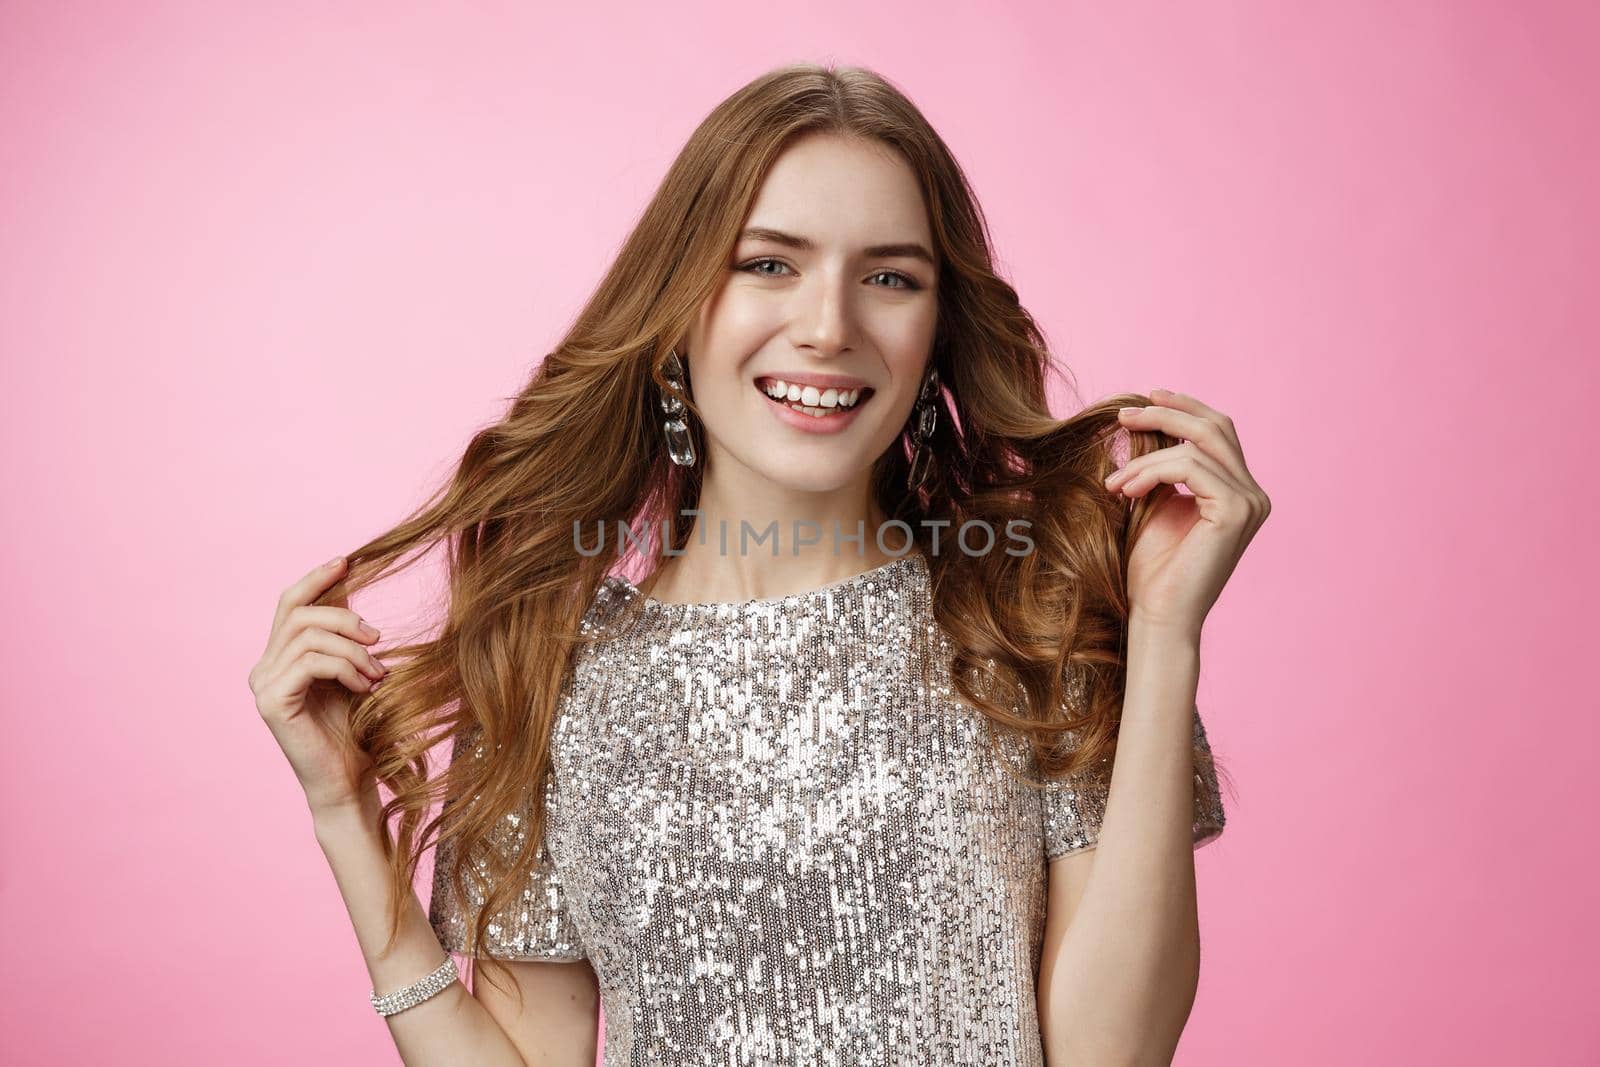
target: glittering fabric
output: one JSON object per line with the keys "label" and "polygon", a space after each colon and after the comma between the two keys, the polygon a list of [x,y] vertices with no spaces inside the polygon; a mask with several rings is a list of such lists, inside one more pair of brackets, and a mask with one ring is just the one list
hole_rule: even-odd
{"label": "glittering fabric", "polygon": [[[567,683],[552,744],[546,835],[537,870],[517,903],[495,918],[488,954],[502,959],[589,960],[599,980],[605,1019],[604,1064],[1042,1064],[1035,989],[1045,914],[1048,858],[1095,846],[1109,783],[1103,770],[1037,792],[1009,777],[988,743],[983,716],[957,697],[948,673],[952,646],[932,615],[927,560],[917,553],[804,594],[736,603],[684,604],[654,601],[621,576],[607,577],[583,621],[587,636]],[[469,918],[438,873],[429,916],[446,949],[463,953]],[[1225,818],[1215,776],[1195,774],[1195,848],[1221,834]],[[1032,757],[1018,740],[1013,767],[1034,777]],[[519,843],[520,821],[501,827],[507,848]],[[1207,743],[1197,711],[1193,737]]]}

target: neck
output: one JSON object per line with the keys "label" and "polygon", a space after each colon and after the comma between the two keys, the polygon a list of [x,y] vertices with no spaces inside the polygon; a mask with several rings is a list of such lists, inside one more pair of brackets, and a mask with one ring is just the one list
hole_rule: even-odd
{"label": "neck", "polygon": [[667,557],[639,589],[646,595],[663,602],[721,602],[771,598],[806,592],[855,575],[903,557],[904,531],[897,527],[883,530],[884,553],[877,544],[877,531],[887,518],[872,497],[869,471],[839,489],[801,493],[755,477],[734,488],[708,474],[696,508],[700,515],[683,517],[695,524],[681,555]]}

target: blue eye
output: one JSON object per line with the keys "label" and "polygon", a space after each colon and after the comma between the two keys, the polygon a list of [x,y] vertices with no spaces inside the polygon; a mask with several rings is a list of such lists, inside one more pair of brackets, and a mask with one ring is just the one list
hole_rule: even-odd
{"label": "blue eye", "polygon": [[908,276],[895,271],[881,271],[874,274],[873,277],[887,277],[896,278],[903,282],[904,286],[891,286],[891,288],[898,288],[917,289],[921,287],[912,279]]}
{"label": "blue eye", "polygon": [[[749,273],[771,277],[781,276],[779,274],[759,269],[767,265],[773,265],[787,269],[787,265],[774,258],[764,257],[742,263],[737,269]],[[913,278],[897,271],[884,270],[873,273],[872,278],[887,277],[898,279],[903,284],[884,287],[914,290],[922,288]]]}
{"label": "blue eye", "polygon": [[764,258],[751,261],[741,265],[738,269],[752,273],[761,274],[769,273],[755,269],[768,264],[779,266],[786,266],[778,260],[770,258]]}

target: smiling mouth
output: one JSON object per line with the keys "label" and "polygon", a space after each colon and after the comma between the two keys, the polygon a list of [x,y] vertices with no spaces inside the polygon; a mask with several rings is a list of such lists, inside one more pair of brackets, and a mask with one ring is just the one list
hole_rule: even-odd
{"label": "smiling mouth", "polygon": [[[862,407],[876,392],[868,385],[851,390],[821,389],[782,382],[771,378],[758,378],[752,385],[771,402],[819,419],[845,414]],[[787,386],[780,396],[778,387],[781,383]],[[814,403],[805,403],[810,398]]]}

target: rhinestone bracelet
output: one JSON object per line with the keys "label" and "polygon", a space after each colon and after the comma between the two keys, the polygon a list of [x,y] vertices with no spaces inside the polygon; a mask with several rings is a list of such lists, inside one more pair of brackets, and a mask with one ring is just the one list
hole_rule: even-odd
{"label": "rhinestone bracelet", "polygon": [[412,985],[381,997],[373,989],[369,998],[374,1008],[380,1015],[389,1016],[414,1006],[432,997],[445,989],[459,978],[454,958],[447,953],[445,960],[435,971]]}

